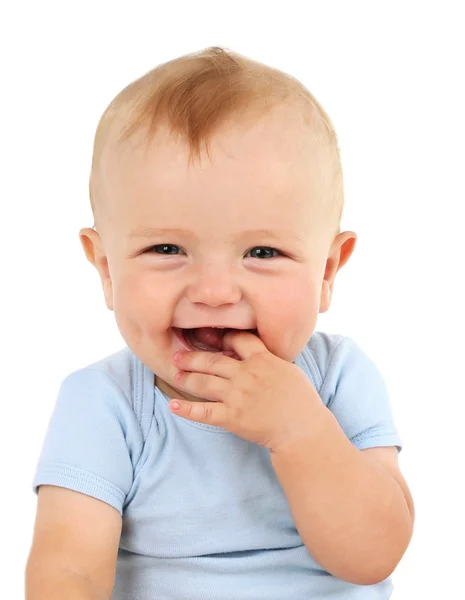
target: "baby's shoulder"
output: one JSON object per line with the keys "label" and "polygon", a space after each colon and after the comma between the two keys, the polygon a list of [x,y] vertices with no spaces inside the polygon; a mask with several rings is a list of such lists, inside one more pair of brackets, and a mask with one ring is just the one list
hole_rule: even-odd
{"label": "baby's shoulder", "polygon": [[352,342],[351,338],[345,335],[320,331],[315,331],[312,335],[307,344],[305,349],[315,358],[326,361],[330,359],[336,349],[342,344],[346,346]]}
{"label": "baby's shoulder", "polygon": [[137,388],[137,379],[141,374],[138,362],[130,350],[127,346],[122,349],[87,365],[73,372],[72,375],[78,375],[84,378],[93,372],[101,375],[96,375],[102,382],[103,385],[106,380],[108,386],[117,385],[128,398],[132,398],[134,394],[134,389]]}
{"label": "baby's shoulder", "polygon": [[354,349],[354,344],[351,338],[341,334],[331,333],[320,331],[315,331],[309,340],[296,361],[312,379],[315,386],[319,389],[327,374],[331,366],[334,368],[335,363],[340,363],[344,356],[350,351]]}
{"label": "baby's shoulder", "polygon": [[62,406],[71,406],[77,403],[83,407],[95,408],[96,404],[118,413],[134,413],[141,424],[143,416],[141,410],[150,396],[150,390],[143,384],[149,381],[150,377],[144,368],[127,346],[118,351],[74,370],[64,377],[60,384],[59,399]]}

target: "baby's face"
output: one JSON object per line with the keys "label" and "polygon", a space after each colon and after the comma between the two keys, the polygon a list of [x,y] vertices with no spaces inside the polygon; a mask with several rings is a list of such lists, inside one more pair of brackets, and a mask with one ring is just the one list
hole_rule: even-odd
{"label": "baby's face", "polygon": [[144,149],[127,149],[107,160],[103,169],[103,184],[109,199],[108,218],[102,232],[102,251],[107,255],[109,276],[104,286],[107,306],[114,311],[118,327],[127,345],[157,375],[157,379],[175,391],[173,353],[183,347],[175,329],[214,326],[257,330],[260,338],[270,352],[288,361],[294,361],[313,333],[319,312],[328,309],[327,289],[324,285],[325,270],[332,241],[329,226],[319,212],[319,190],[318,165],[312,159],[312,145],[301,132],[301,124],[295,117],[272,113],[261,122],[245,130],[231,125],[211,141],[211,161],[206,158],[188,166],[188,147],[161,132],[145,155]]}

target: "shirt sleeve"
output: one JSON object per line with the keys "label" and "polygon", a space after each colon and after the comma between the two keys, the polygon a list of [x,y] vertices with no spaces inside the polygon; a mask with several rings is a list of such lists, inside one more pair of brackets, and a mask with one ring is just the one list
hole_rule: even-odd
{"label": "shirt sleeve", "polygon": [[358,345],[350,338],[344,336],[338,343],[329,359],[327,371],[320,391],[320,395],[327,406],[333,413],[347,436],[354,445],[360,449],[382,446],[397,446],[398,452],[402,450],[402,442],[395,425],[387,387],[384,378],[374,363]]}
{"label": "shirt sleeve", "polygon": [[97,369],[86,368],[74,372],[67,376],[61,384],[42,447],[33,482],[33,491],[37,494],[39,485],[47,484],[65,487],[92,496],[113,506],[122,514],[124,502],[133,483],[134,463],[138,460],[143,448],[142,432],[130,402],[118,385],[108,374]]}

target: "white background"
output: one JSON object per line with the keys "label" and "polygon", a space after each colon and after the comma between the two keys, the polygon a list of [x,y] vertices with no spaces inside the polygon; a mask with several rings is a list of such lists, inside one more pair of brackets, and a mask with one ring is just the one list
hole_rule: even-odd
{"label": "white background", "polygon": [[222,45],[291,73],[309,88],[329,113],[338,133],[344,170],[346,202],[342,228],[357,231],[359,238],[353,257],[337,276],[332,309],[320,317],[317,329],[349,335],[374,359],[388,383],[397,427],[405,444],[399,461],[416,503],[416,524],[413,539],[394,575],[394,600],[462,597],[464,521],[463,410],[464,271],[462,238],[464,206],[464,23],[460,16],[461,2],[221,2],[169,3],[155,2],[11,2],[1,13],[1,223],[2,415],[0,496],[2,531],[2,589],[6,599],[23,598],[23,572],[31,540],[36,503],[31,485],[38,456],[60,382],[68,373],[124,347],[112,313],[106,309],[97,273],[86,259],[78,238],[79,228],[93,225],[87,188],[95,126],[105,107],[124,86],[161,62],[212,45]]}

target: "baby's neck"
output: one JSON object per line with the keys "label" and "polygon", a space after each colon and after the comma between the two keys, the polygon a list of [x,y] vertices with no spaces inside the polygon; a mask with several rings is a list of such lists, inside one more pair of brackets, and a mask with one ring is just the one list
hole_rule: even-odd
{"label": "baby's neck", "polygon": [[155,374],[154,379],[154,385],[160,389],[163,393],[171,399],[176,398],[193,402],[208,402],[209,400],[204,399],[195,397],[177,390],[173,388],[167,383]]}

